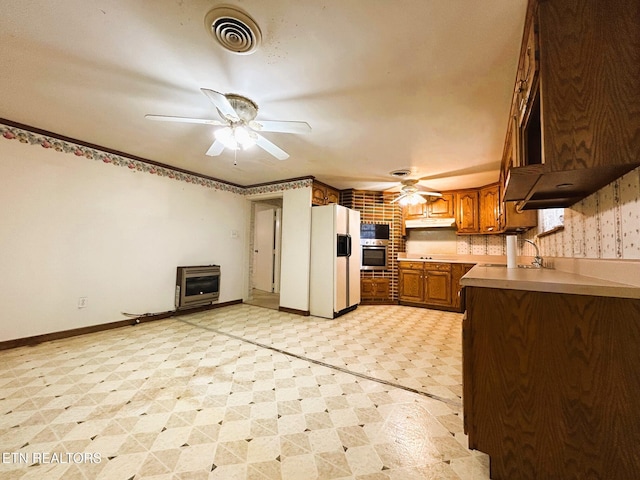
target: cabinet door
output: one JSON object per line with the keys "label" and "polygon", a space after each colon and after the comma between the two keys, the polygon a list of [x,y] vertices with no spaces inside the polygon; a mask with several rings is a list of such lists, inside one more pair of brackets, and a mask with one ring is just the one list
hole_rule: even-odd
{"label": "cabinet door", "polygon": [[390,282],[388,278],[375,278],[374,281],[374,295],[375,299],[380,300],[388,300],[389,298],[390,286]]}
{"label": "cabinet door", "polygon": [[472,267],[473,269],[474,264],[452,264],[452,306],[458,311],[463,311],[465,307],[464,303],[462,300],[462,287],[460,284],[460,280]]}
{"label": "cabinet door", "polygon": [[457,211],[456,219],[457,225],[457,229],[459,233],[479,233],[478,208],[478,199],[479,195],[477,190],[460,192],[456,195]]}
{"label": "cabinet door", "polygon": [[412,219],[421,218],[425,216],[425,204],[418,204],[414,205],[405,205],[403,211],[405,219]]}
{"label": "cabinet door", "polygon": [[527,26],[527,43],[523,55],[521,63],[521,68],[518,74],[518,82],[516,86],[516,90],[519,104],[518,109],[520,113],[519,118],[521,124],[531,101],[533,86],[537,79],[538,65],[538,58],[539,56],[537,44],[537,35],[534,15]]}
{"label": "cabinet door", "polygon": [[498,184],[483,188],[480,191],[480,196],[479,200],[480,204],[480,229],[481,233],[490,233],[499,231],[498,220],[500,216],[499,199],[499,195]]}
{"label": "cabinet door", "polygon": [[369,300],[375,298],[375,286],[374,279],[368,278],[361,278],[361,300]]}
{"label": "cabinet door", "polygon": [[326,205],[326,188],[323,186],[314,182],[312,185],[312,205]]}
{"label": "cabinet door", "polygon": [[407,269],[399,269],[399,299],[404,301],[413,302],[423,302],[423,270]]}
{"label": "cabinet door", "polygon": [[380,301],[389,299],[390,284],[388,278],[361,278],[361,300],[376,300]]}
{"label": "cabinet door", "polygon": [[427,204],[427,215],[431,218],[454,218],[454,194],[442,194],[442,197],[436,197]]}
{"label": "cabinet door", "polygon": [[326,202],[327,204],[334,203],[339,204],[340,197],[340,193],[339,191],[332,188],[327,188],[326,191]]}
{"label": "cabinet door", "polygon": [[439,271],[429,270],[425,272],[424,283],[424,293],[425,303],[439,305],[448,306],[452,306],[451,283],[451,273],[446,271]]}

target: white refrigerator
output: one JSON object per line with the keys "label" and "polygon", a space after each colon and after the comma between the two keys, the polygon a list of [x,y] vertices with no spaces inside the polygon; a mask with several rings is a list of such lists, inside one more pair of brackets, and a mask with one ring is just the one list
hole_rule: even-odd
{"label": "white refrigerator", "polygon": [[310,315],[328,318],[335,318],[356,308],[360,301],[360,212],[336,204],[312,207],[310,285]]}

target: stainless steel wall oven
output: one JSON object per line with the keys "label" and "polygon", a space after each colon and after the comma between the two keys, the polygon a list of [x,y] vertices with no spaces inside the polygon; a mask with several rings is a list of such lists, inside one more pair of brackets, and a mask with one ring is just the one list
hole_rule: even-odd
{"label": "stainless steel wall oven", "polygon": [[361,223],[360,239],[361,247],[361,270],[387,270],[388,266],[388,249],[390,234],[389,224]]}

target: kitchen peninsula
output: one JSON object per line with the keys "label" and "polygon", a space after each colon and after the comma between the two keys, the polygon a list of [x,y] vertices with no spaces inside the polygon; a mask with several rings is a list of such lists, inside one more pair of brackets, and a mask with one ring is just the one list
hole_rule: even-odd
{"label": "kitchen peninsula", "polygon": [[[565,270],[508,268],[478,264],[462,278],[467,309],[463,322],[463,377],[464,423],[470,448],[487,453],[491,460],[491,473],[493,479],[528,478],[597,478],[620,479],[634,478],[640,470],[640,411],[637,407],[640,389],[640,284],[633,285],[582,275]],[[640,279],[640,261],[613,262],[623,267],[628,277]]]}

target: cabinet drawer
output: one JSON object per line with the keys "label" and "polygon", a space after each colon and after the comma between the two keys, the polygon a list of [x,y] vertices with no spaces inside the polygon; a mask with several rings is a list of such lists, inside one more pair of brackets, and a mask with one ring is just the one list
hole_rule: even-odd
{"label": "cabinet drawer", "polygon": [[424,269],[426,270],[447,271],[451,271],[451,264],[447,263],[441,263],[425,262],[424,265]]}
{"label": "cabinet drawer", "polygon": [[425,262],[412,262],[402,261],[400,262],[399,263],[399,268],[403,269],[407,269],[422,270],[424,266]]}

